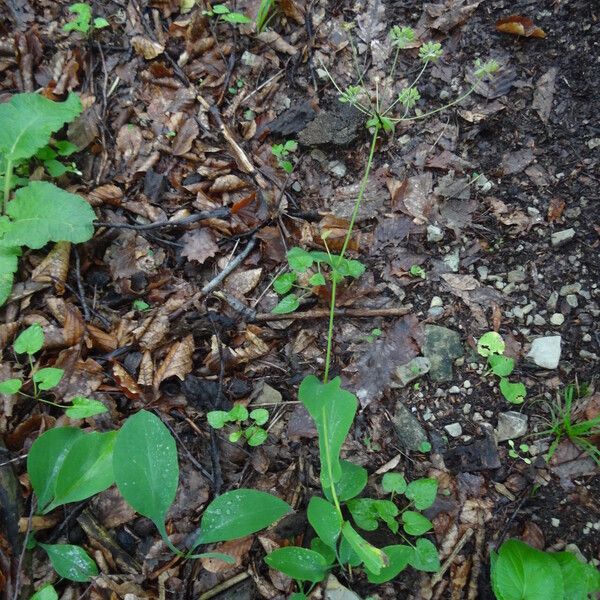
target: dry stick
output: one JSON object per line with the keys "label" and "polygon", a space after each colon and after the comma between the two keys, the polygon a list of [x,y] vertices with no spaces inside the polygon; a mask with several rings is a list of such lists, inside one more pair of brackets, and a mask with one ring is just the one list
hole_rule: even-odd
{"label": "dry stick", "polygon": [[16,571],[14,587],[14,591],[13,600],[18,600],[19,596],[20,588],[20,576],[25,553],[27,549],[27,545],[25,542],[30,534],[31,530],[33,515],[35,508],[35,503],[32,498],[31,502],[31,506],[28,518],[27,529],[24,538],[23,542],[23,546],[19,555]]}
{"label": "dry stick", "polygon": [[91,320],[91,316],[89,307],[85,298],[85,293],[82,279],[80,257],[78,252],[76,248],[73,248],[75,259],[75,263],[76,267],[75,271],[77,287],[79,294],[80,303],[81,303],[84,314],[84,318],[87,323]]}
{"label": "dry stick", "polygon": [[[336,308],[333,316],[338,317],[367,318],[378,317],[397,317],[405,315],[409,313],[411,309],[410,307],[397,307],[395,308],[367,309],[350,309]],[[302,319],[301,320],[322,318],[329,317],[330,313],[330,309],[316,309],[312,310],[285,314],[261,313],[257,313],[252,320],[258,322]]]}
{"label": "dry stick", "polygon": [[95,227],[108,227],[116,229],[129,229],[139,231],[145,231],[163,228],[178,227],[184,226],[204,220],[214,218],[222,219],[230,216],[231,212],[229,208],[225,207],[221,207],[214,210],[196,213],[184,218],[168,221],[163,221],[146,224],[131,224],[94,221]]}
{"label": "dry stick", "polygon": [[250,575],[246,572],[243,572],[227,580],[216,586],[210,590],[202,594],[199,598],[199,600],[208,600],[220,594],[230,588],[247,579]]}
{"label": "dry stick", "polygon": [[439,571],[434,574],[431,580],[431,585],[432,587],[442,580],[442,578],[460,551],[473,535],[474,531],[472,528],[468,528],[462,537],[458,542],[448,557],[444,562],[441,567]]}
{"label": "dry stick", "polygon": [[477,531],[475,542],[475,552],[473,556],[473,562],[469,584],[467,600],[476,600],[478,593],[478,581],[481,570],[482,557],[485,538],[485,531],[482,525]]}

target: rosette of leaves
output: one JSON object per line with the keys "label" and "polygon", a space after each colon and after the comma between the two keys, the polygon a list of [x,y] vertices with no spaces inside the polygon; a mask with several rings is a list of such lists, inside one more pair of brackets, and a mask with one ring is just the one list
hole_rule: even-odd
{"label": "rosette of leaves", "polygon": [[[244,438],[250,446],[258,446],[264,443],[268,437],[268,433],[262,426],[268,421],[269,415],[268,410],[261,408],[255,409],[249,412],[243,405],[237,404],[229,411],[218,410],[207,413],[207,420],[210,426],[216,429],[221,429],[228,424],[234,424],[235,428],[229,435],[229,441],[234,443]],[[249,420],[251,424],[245,425]]]}

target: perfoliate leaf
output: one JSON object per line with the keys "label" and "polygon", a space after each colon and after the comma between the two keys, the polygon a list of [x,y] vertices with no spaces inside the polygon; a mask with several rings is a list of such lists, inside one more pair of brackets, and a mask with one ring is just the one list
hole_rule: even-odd
{"label": "perfoliate leaf", "polygon": [[34,323],[22,332],[17,337],[13,345],[13,349],[18,354],[26,353],[32,355],[39,351],[42,347],[44,342],[44,333],[40,323]]}
{"label": "perfoliate leaf", "polygon": [[[360,466],[344,460],[340,460],[341,472],[341,477],[335,484],[336,493],[340,502],[346,501],[351,499],[358,495],[366,486],[368,478],[368,474],[367,470]],[[330,500],[332,499],[329,485],[323,489],[326,497]]]}
{"label": "perfoliate leaf", "polygon": [[118,433],[113,452],[113,466],[115,481],[122,496],[138,513],[152,520],[163,537],[167,538],[164,522],[165,516],[175,497],[178,483],[179,471],[177,452],[175,441],[167,428],[157,416],[152,413],[142,410],[127,419]]}
{"label": "perfoliate leaf", "polygon": [[32,380],[37,384],[38,388],[45,391],[56,387],[61,380],[64,374],[64,370],[58,368],[49,367],[43,368],[33,374]]}
{"label": "perfoliate leaf", "polygon": [[21,389],[22,385],[22,381],[19,379],[13,378],[15,379],[10,379],[0,382],[0,394],[4,394],[9,395],[17,393]]}
{"label": "perfoliate leaf", "polygon": [[69,241],[75,243],[85,242],[91,238],[94,232],[93,225],[95,214],[90,205],[80,197],[65,191],[48,182],[40,181],[31,181],[27,186],[18,189],[13,200],[8,203],[7,213],[12,221],[3,238],[3,245],[16,246],[27,246],[33,249],[39,249],[51,241]]}
{"label": "perfoliate leaf", "polygon": [[381,550],[372,545],[359,535],[352,527],[349,522],[345,522],[342,528],[342,534],[354,551],[362,561],[367,569],[377,575],[380,574],[382,569],[389,565],[389,560],[386,554]]}
{"label": "perfoliate leaf", "polygon": [[299,547],[291,546],[278,549],[266,556],[264,561],[272,568],[278,570],[295,580],[300,581],[308,581],[316,583],[321,581],[325,578],[328,568],[325,558],[318,552]]}
{"label": "perfoliate leaf", "polygon": [[358,404],[357,398],[351,393],[341,388],[341,379],[337,377],[325,384],[318,380],[313,374],[304,379],[300,385],[298,397],[313,419],[318,430],[321,466],[320,476],[323,487],[327,488],[339,481],[342,475],[342,471],[339,457],[342,445],[346,439],[355,416]]}
{"label": "perfoliate leaf", "polygon": [[282,500],[270,494],[261,491],[250,489],[238,489],[223,494],[214,499],[205,510],[201,519],[199,536],[194,546],[216,542],[231,540],[247,536],[264,528],[276,521],[286,514],[292,511],[291,507]]}
{"label": "perfoliate leaf", "polygon": [[328,546],[332,548],[336,548],[338,538],[341,532],[342,524],[342,518],[335,507],[330,503],[324,499],[314,495],[310,500],[307,511],[307,515],[309,522],[321,540]]}
{"label": "perfoliate leaf", "polygon": [[0,104],[0,121],[3,125],[0,129],[0,153],[4,155],[6,160],[15,161],[29,158],[49,142],[51,134],[57,131],[65,124],[76,118],[82,111],[81,101],[74,93],[70,93],[66,101],[61,103],[54,102],[36,93],[25,93],[14,95],[8,103]]}
{"label": "perfoliate leaf", "polygon": [[380,584],[394,579],[398,574],[404,570],[413,556],[414,552],[412,547],[405,545],[392,545],[382,549],[389,558],[389,565],[381,569],[380,573],[376,574],[365,568],[370,583]]}
{"label": "perfoliate leaf", "polygon": [[58,575],[67,579],[78,582],[86,582],[98,575],[98,569],[96,564],[80,546],[64,544],[58,544],[54,545],[46,544],[39,544],[47,553],[54,569]]}
{"label": "perfoliate leaf", "polygon": [[76,419],[81,419],[108,412],[107,407],[102,402],[92,399],[79,396],[71,398],[71,401],[73,406],[66,409],[66,414],[69,418]]}

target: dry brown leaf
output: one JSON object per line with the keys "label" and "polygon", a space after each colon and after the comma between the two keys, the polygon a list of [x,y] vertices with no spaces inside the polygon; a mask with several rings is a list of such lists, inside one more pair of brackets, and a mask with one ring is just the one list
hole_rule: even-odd
{"label": "dry brown leaf", "polygon": [[123,160],[126,162],[130,162],[138,156],[143,142],[142,132],[140,128],[132,124],[126,124],[120,128],[116,138],[117,160]]}
{"label": "dry brown leaf", "polygon": [[249,187],[248,183],[234,174],[228,174],[216,178],[209,191],[215,193],[230,192],[235,191]]}
{"label": "dry brown leaf", "polygon": [[397,191],[395,199],[393,196],[393,204],[397,205],[399,209],[415,218],[416,223],[424,223],[428,222],[436,207],[436,199],[432,192],[433,179],[431,172],[421,174],[408,178],[405,185],[403,181],[401,186]]}
{"label": "dry brown leaf", "polygon": [[91,324],[87,324],[87,332],[91,341],[93,348],[98,349],[104,352],[113,352],[118,346],[118,342],[115,336],[111,333],[106,332]]}
{"label": "dry brown leaf", "polygon": [[562,198],[552,197],[549,203],[547,215],[547,219],[549,223],[553,223],[557,221],[561,218],[566,205],[565,201]]}
{"label": "dry brown leaf", "polygon": [[182,340],[174,343],[163,360],[155,374],[153,384],[157,390],[161,382],[170,377],[175,376],[182,380],[192,371],[192,358],[195,347],[193,335],[190,334]]}
{"label": "dry brown leaf", "polygon": [[150,387],[148,386],[152,386],[154,375],[154,367],[150,351],[145,351],[142,356],[142,358],[139,369],[139,373],[137,381],[139,385]]}
{"label": "dry brown leaf", "polygon": [[525,524],[521,539],[529,545],[542,551],[545,547],[545,537],[543,532],[539,526],[531,521],[527,521]]}
{"label": "dry brown leaf", "polygon": [[[241,364],[247,363],[263,356],[269,352],[269,346],[258,337],[252,330],[250,325],[244,334],[244,340],[241,346],[234,349],[227,347],[222,347],[224,360],[227,367],[232,367]],[[216,336],[211,337],[211,353],[204,359],[204,364],[213,371],[218,371],[220,363],[220,358],[219,345]]]}
{"label": "dry brown leaf", "polygon": [[7,346],[15,337],[19,329],[19,322],[14,322],[12,323],[4,323],[0,324],[0,350],[4,350]]}
{"label": "dry brown leaf", "polygon": [[503,224],[509,226],[514,226],[511,230],[511,235],[516,235],[530,229],[534,222],[533,218],[529,217],[525,212],[519,209],[511,210],[502,200],[492,197],[489,200],[492,210],[497,219]]}
{"label": "dry brown leaf", "polygon": [[180,241],[183,245],[181,254],[190,260],[203,264],[209,258],[215,256],[219,249],[215,241],[215,237],[211,230],[207,228],[203,228],[190,231],[183,235]]}
{"label": "dry brown leaf", "polygon": [[212,551],[226,554],[234,558],[235,564],[230,564],[215,558],[202,558],[201,561],[203,568],[212,573],[222,573],[239,567],[248,553],[254,541],[254,536],[249,536],[244,538],[228,541],[217,545]]}
{"label": "dry brown leaf", "polygon": [[518,15],[511,15],[511,16],[497,20],[496,23],[496,30],[500,32],[518,36],[540,38],[545,38],[546,34],[543,30],[535,25],[532,19]]}
{"label": "dry brown leaf", "polygon": [[172,153],[177,156],[185,154],[191,150],[195,139],[198,137],[199,131],[199,127],[195,118],[188,118],[183,125],[178,131],[176,136],[173,141],[172,149]]}
{"label": "dry brown leaf", "polygon": [[257,286],[260,281],[262,273],[262,268],[256,268],[243,271],[237,271],[225,279],[225,287],[229,292],[235,296],[242,297],[249,293]]}
{"label": "dry brown leaf", "polygon": [[150,60],[155,58],[164,52],[164,46],[143,36],[134,36],[131,40],[131,44],[136,53],[147,60]]}
{"label": "dry brown leaf", "polygon": [[169,330],[170,325],[168,316],[161,312],[156,314],[152,315],[145,319],[141,326],[136,329],[132,332],[134,336],[137,340],[141,349],[145,351],[151,351],[157,348],[162,342]]}
{"label": "dry brown leaf", "polygon": [[556,77],[559,70],[555,67],[551,67],[548,71],[541,76],[537,83],[532,103],[532,107],[538,114],[543,123],[547,124],[551,113],[555,89]]}
{"label": "dry brown leaf", "polygon": [[265,31],[255,36],[255,37],[264,44],[271,45],[278,51],[294,56],[298,52],[296,48],[287,42],[275,31]]}
{"label": "dry brown leaf", "polygon": [[126,397],[132,400],[139,400],[142,396],[142,391],[136,382],[126,370],[118,362],[114,362],[112,368],[114,380]]}
{"label": "dry brown leaf", "polygon": [[32,273],[32,280],[36,282],[42,282],[53,283],[57,293],[62,295],[65,289],[64,285],[68,275],[70,250],[71,246],[70,242],[58,242],[40,264],[36,267]]}
{"label": "dry brown leaf", "polygon": [[123,191],[118,186],[111,184],[106,184],[96,188],[87,195],[88,202],[93,206],[99,206],[107,204],[114,206],[119,206],[123,198]]}

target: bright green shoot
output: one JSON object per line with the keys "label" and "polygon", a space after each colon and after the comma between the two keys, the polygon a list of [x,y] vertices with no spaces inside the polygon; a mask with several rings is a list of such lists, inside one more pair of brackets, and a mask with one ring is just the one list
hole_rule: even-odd
{"label": "bright green shoot", "polygon": [[207,16],[216,18],[217,21],[222,20],[232,24],[243,24],[250,23],[251,19],[242,13],[231,11],[225,4],[216,4],[211,6],[209,10],[203,11],[203,14]]}
{"label": "bright green shoot", "polygon": [[230,411],[222,411],[220,410],[207,412],[207,420],[210,426],[216,429],[221,429],[228,424],[234,424],[235,428],[229,435],[229,442],[236,443],[241,439],[245,439],[249,446],[258,446],[264,443],[268,436],[268,432],[261,426],[267,423],[269,416],[268,410],[261,408],[255,409],[249,412],[246,407],[240,404],[236,404]]}
{"label": "bright green shoot", "polygon": [[276,158],[280,167],[288,174],[292,173],[294,166],[290,159],[290,154],[295,152],[298,147],[298,143],[292,140],[288,140],[281,144],[272,145],[271,152]]}
{"label": "bright green shoot", "polygon": [[411,277],[417,278],[426,279],[426,272],[421,266],[417,265],[412,265],[409,270],[409,273]]}
{"label": "bright green shoot", "polygon": [[109,23],[105,18],[99,17],[92,18],[92,10],[89,4],[85,3],[76,3],[71,5],[67,10],[75,16],[63,26],[63,30],[67,32],[73,31],[77,31],[83,34],[87,37],[95,31],[108,27]]}
{"label": "bright green shoot", "polygon": [[530,465],[532,462],[530,458],[526,456],[530,451],[530,445],[522,443],[517,448],[513,440],[508,440],[508,445],[509,447],[508,454],[511,458],[516,459],[522,460],[526,464]]}
{"label": "bright green shoot", "polygon": [[271,17],[270,16],[271,11],[275,3],[275,0],[261,0],[258,11],[256,19],[256,28],[258,33],[264,31]]}

